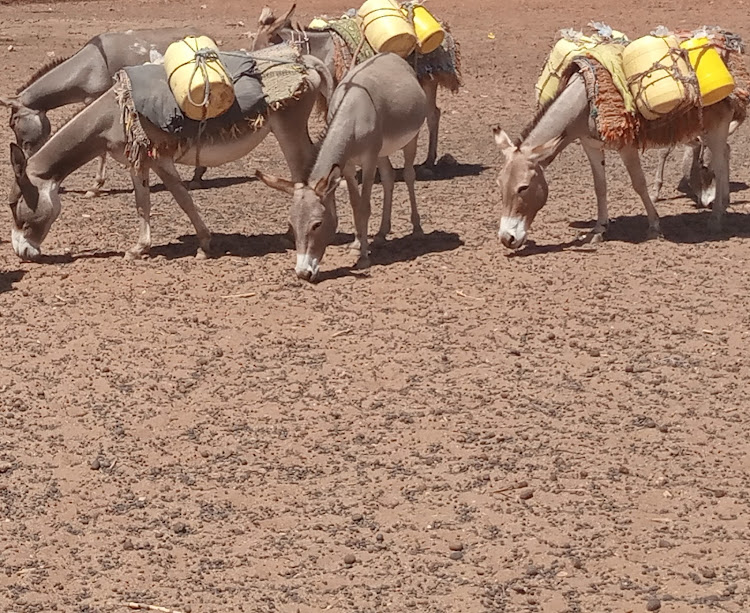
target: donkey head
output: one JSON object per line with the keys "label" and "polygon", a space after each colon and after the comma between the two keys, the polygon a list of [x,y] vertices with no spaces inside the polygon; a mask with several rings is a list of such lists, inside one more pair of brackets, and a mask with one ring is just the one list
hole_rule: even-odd
{"label": "donkey head", "polygon": [[294,233],[297,252],[295,272],[299,278],[310,281],[316,280],[319,272],[319,267],[327,247],[333,240],[338,223],[335,200],[335,191],[341,179],[341,169],[335,165],[326,177],[321,178],[317,183],[296,183],[257,171],[256,176],[269,186],[291,195],[293,199],[290,211],[290,223]]}
{"label": "donkey head", "polygon": [[12,230],[12,245],[15,252],[22,260],[35,261],[41,257],[41,244],[46,237],[53,223],[60,213],[61,206],[56,182],[27,173],[27,159],[22,148],[11,142],[11,162],[15,175],[17,187],[21,197],[16,194],[11,199],[10,205],[14,223]]}
{"label": "donkey head", "polygon": [[0,105],[11,108],[10,120],[9,124],[16,137],[16,141],[22,148],[27,157],[32,155],[48,140],[51,133],[51,126],[45,111],[38,111],[24,106],[16,98],[0,98]]}
{"label": "donkey head", "polygon": [[554,153],[562,138],[556,138],[546,143],[533,147],[526,145],[516,146],[502,129],[497,127],[493,130],[496,143],[504,155],[505,161],[497,180],[503,199],[499,237],[503,245],[515,250],[524,244],[527,234],[536,215],[546,203],[548,195],[548,186],[543,170],[545,163]]}
{"label": "donkey head", "polygon": [[272,10],[268,7],[264,7],[258,20],[258,31],[254,36],[253,44],[251,50],[256,51],[267,47],[271,45],[283,42],[278,33],[280,29],[291,25],[291,19],[297,4],[293,4],[285,14],[278,18],[275,17]]}

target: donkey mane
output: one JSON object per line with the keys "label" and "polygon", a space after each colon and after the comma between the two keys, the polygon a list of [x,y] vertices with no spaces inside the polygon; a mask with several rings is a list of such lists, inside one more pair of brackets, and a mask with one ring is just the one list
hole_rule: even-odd
{"label": "donkey mane", "polygon": [[514,143],[517,147],[520,146],[537,126],[548,110],[551,105],[557,100],[562,91],[562,89],[556,93],[556,95],[537,108],[534,116],[530,122],[526,125]]}
{"label": "donkey mane", "polygon": [[71,56],[64,57],[58,57],[51,60],[46,63],[32,74],[32,76],[21,86],[16,90],[16,94],[19,94],[43,76],[59,65],[68,60]]}

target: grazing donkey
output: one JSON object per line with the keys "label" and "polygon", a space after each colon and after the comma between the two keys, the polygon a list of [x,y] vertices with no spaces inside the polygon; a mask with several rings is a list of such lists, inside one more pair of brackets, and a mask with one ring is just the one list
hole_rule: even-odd
{"label": "grazing donkey", "polygon": [[[392,198],[395,174],[388,157],[399,150],[404,152],[404,178],[408,188],[411,207],[411,220],[414,234],[422,234],[416,201],[414,159],[416,154],[418,133],[426,117],[427,100],[414,72],[406,61],[391,52],[372,57],[352,69],[335,89],[329,106],[327,131],[320,144],[314,164],[308,176],[301,182],[290,181],[256,171],[256,175],[268,185],[293,196],[290,214],[297,249],[296,274],[302,279],[315,281],[326,248],[334,236],[338,222],[334,194],[342,175],[346,180],[355,221],[355,241],[351,247],[359,250],[358,269],[369,266],[368,225],[371,208],[370,202],[376,169],[380,170],[384,194],[382,220],[375,240],[382,243],[390,231]],[[362,186],[360,195],[355,175],[357,163],[362,167]]]}
{"label": "grazing donkey", "polygon": [[18,145],[11,143],[11,160],[18,187],[23,197],[11,203],[14,224],[12,230],[12,247],[22,260],[40,260],[41,245],[61,210],[59,184],[71,173],[96,157],[108,153],[114,158],[129,167],[134,187],[136,206],[140,221],[140,231],[137,244],[126,252],[126,258],[132,259],[144,255],[151,247],[149,171],[155,172],[193,223],[199,240],[198,257],[204,258],[210,250],[210,233],[201,218],[175,167],[175,163],[195,166],[199,155],[200,163],[216,167],[243,157],[259,144],[271,130],[276,137],[294,180],[301,181],[315,154],[307,129],[308,118],[318,96],[332,87],[332,78],[320,60],[311,56],[302,56],[301,60],[307,69],[307,87],[298,99],[290,99],[283,108],[270,112],[264,124],[256,129],[245,120],[234,126],[231,138],[214,140],[186,146],[174,137],[153,125],[144,116],[140,117],[141,125],[150,141],[159,145],[157,154],[148,156],[138,164],[129,160],[126,149],[128,145],[124,115],[117,98],[116,87],[112,87],[68,122],[29,159]]}
{"label": "grazing donkey", "polygon": [[[678,188],[696,201],[697,207],[708,208],[712,206],[715,199],[716,189],[714,173],[710,165],[710,151],[706,151],[705,144],[701,138],[697,138],[685,145],[683,154],[682,167],[683,173]],[[658,164],[652,198],[654,202],[660,199],[660,192],[663,185],[663,177],[666,160],[674,149],[674,147],[662,150]],[[733,134],[743,122],[733,118],[729,128],[729,135]],[[727,143],[725,155],[729,161],[730,147]],[[705,158],[708,152],[708,159]]]}
{"label": "grazing donkey", "polygon": [[[591,114],[585,83],[580,73],[576,73],[552,102],[543,108],[532,124],[526,129],[520,143],[513,143],[506,133],[498,127],[494,129],[495,140],[506,159],[497,181],[502,193],[503,203],[499,234],[500,241],[508,248],[517,249],[523,245],[535,216],[547,201],[548,187],[543,171],[567,145],[579,139],[592,167],[598,212],[596,225],[583,240],[588,242],[601,240],[609,222],[606,192],[606,180],[604,162],[605,143],[599,139],[595,121]],[[712,154],[712,165],[717,178],[715,203],[709,222],[711,231],[719,231],[729,196],[728,162],[726,155],[726,142],[734,112],[731,102],[727,99],[703,109],[703,134],[697,121],[693,132],[685,135],[686,143],[701,135]],[[641,166],[637,143],[621,146],[618,151],[628,171],[633,187],[643,202],[648,218],[648,237],[660,236],[659,217],[651,198]],[[645,147],[652,146],[646,140]]]}
{"label": "grazing donkey", "polygon": [[[53,60],[37,71],[12,97],[0,98],[0,104],[11,108],[10,125],[26,157],[30,157],[49,139],[51,132],[47,111],[75,103],[89,104],[112,86],[114,76],[121,68],[147,63],[153,50],[162,55],[171,43],[187,35],[199,33],[194,27],[184,27],[104,33],[93,38],[71,57]],[[94,186],[86,195],[97,195],[105,182],[106,155],[102,155]],[[200,168],[195,172],[199,177],[202,173]]]}
{"label": "grazing donkey", "polygon": [[[336,79],[342,77],[336,65],[336,45],[334,41],[334,34],[330,31],[303,29],[298,26],[292,27],[291,20],[296,5],[292,5],[289,11],[279,18],[275,18],[271,10],[265,7],[259,19],[259,30],[255,35],[252,47],[254,50],[282,42],[288,42],[301,47],[301,52],[316,56],[325,63]],[[458,91],[461,76],[439,72],[435,73],[419,77],[419,81],[426,95],[427,103],[427,111],[426,118],[429,135],[428,153],[422,166],[433,167],[437,159],[438,137],[441,112],[437,104],[437,87],[442,86],[454,92]],[[451,35],[446,32],[446,37]]]}

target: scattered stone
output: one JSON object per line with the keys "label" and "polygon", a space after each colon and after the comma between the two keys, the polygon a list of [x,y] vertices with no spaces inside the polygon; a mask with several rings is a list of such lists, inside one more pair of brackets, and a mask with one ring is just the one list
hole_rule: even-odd
{"label": "scattered stone", "polygon": [[631,474],[630,473],[630,471],[628,467],[624,466],[620,466],[619,469],[620,474],[627,475]]}
{"label": "scattered stone", "polygon": [[532,564],[527,567],[525,573],[527,576],[532,577],[536,576],[540,574],[540,569],[536,566]]}
{"label": "scattered stone", "polygon": [[449,544],[449,549],[452,551],[463,551],[464,547],[464,545],[460,542],[453,542]]}
{"label": "scattered stone", "polygon": [[665,539],[660,539],[658,545],[661,548],[671,548],[672,546],[671,542]]}
{"label": "scattered stone", "polygon": [[101,464],[100,459],[96,458],[91,461],[89,465],[92,470],[98,470],[101,468]]}
{"label": "scattered stone", "polygon": [[457,561],[462,559],[463,557],[463,552],[461,551],[452,551],[449,556],[451,560]]}
{"label": "scattered stone", "polygon": [[14,45],[8,45],[7,50],[9,52],[13,52],[15,49]]}
{"label": "scattered stone", "polygon": [[713,579],[716,577],[716,573],[714,569],[706,567],[706,568],[701,569],[701,573],[705,578],[709,579]]}
{"label": "scattered stone", "polygon": [[382,533],[378,533],[375,538],[378,542],[382,542],[384,541],[384,537]]}
{"label": "scattered stone", "polygon": [[349,553],[345,555],[343,560],[345,565],[349,566],[353,565],[357,560],[355,555],[353,553]]}
{"label": "scattered stone", "polygon": [[656,611],[660,610],[661,606],[661,601],[657,598],[652,597],[647,601],[646,608],[647,611]]}
{"label": "scattered stone", "polygon": [[529,489],[525,489],[520,492],[518,497],[522,500],[527,500],[531,499],[534,495],[534,490],[530,488]]}
{"label": "scattered stone", "polygon": [[176,534],[186,534],[188,531],[188,525],[183,522],[176,522],[173,526],[173,532]]}
{"label": "scattered stone", "polygon": [[352,521],[355,522],[361,522],[363,519],[363,515],[359,513],[352,515]]}
{"label": "scattered stone", "polygon": [[727,495],[727,494],[726,490],[720,489],[713,489],[712,492],[716,498],[721,498]]}
{"label": "scattered stone", "polygon": [[0,474],[2,474],[10,471],[13,467],[12,463],[6,462],[0,462]]}

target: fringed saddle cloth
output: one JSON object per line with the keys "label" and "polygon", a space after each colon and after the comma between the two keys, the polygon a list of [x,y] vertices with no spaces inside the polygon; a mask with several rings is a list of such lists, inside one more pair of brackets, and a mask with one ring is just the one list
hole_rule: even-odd
{"label": "fringed saddle cloth", "polygon": [[[145,156],[153,157],[159,153],[190,147],[198,141],[202,144],[219,140],[228,140],[258,129],[264,124],[268,114],[299,98],[308,87],[307,70],[300,60],[300,52],[291,46],[283,44],[250,53],[244,51],[220,53],[221,59],[232,77],[236,98],[230,110],[219,116],[202,122],[189,119],[179,107],[169,86],[163,64],[147,64],[126,68],[116,73],[114,91],[121,110],[126,139],[126,153],[130,162],[139,167]],[[152,127],[148,135],[141,122],[145,118]],[[161,132],[164,137],[154,136],[154,128]]]}
{"label": "fringed saddle cloth", "polygon": [[[421,54],[415,51],[406,60],[415,67],[416,74],[420,79],[429,78],[437,80],[439,84],[453,92],[457,92],[462,84],[460,46],[450,32],[449,26],[443,22],[442,26],[445,31],[445,36],[442,45],[429,54]],[[344,17],[338,19],[328,20],[326,26],[313,29],[332,32],[335,50],[335,58],[334,62],[336,71],[335,78],[337,82],[343,78],[351,65],[354,53],[360,45],[362,34],[361,30],[355,19]],[[359,64],[376,53],[366,39],[360,47],[356,63]]]}
{"label": "fringed saddle cloth", "polygon": [[[580,73],[585,81],[591,112],[600,138],[609,147],[617,149],[627,144],[636,144],[642,149],[663,147],[676,143],[689,141],[704,132],[703,109],[698,102],[697,83],[688,104],[670,114],[656,120],[647,120],[638,113],[628,111],[623,97],[621,84],[616,82],[612,73],[600,62],[590,56],[576,56],[563,74],[558,93],[574,73]],[[713,42],[725,62],[735,81],[735,89],[727,99],[732,107],[734,121],[742,123],[745,119],[750,98],[750,77],[744,59],[744,49],[738,37],[726,31],[720,30],[713,34]]]}

